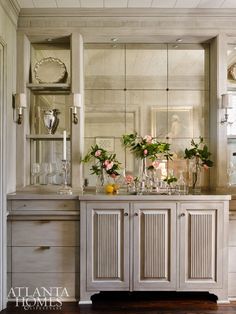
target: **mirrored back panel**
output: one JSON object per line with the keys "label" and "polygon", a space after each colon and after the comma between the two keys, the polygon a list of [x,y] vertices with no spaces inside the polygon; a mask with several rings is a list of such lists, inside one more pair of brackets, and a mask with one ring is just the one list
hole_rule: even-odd
{"label": "mirrored back panel", "polygon": [[[121,144],[121,134],[136,132],[142,136],[149,134],[159,139],[171,143],[171,149],[174,153],[174,161],[170,166],[178,178],[180,169],[187,173],[186,162],[182,159],[185,148],[190,146],[191,139],[203,136],[206,141],[208,140],[209,94],[209,45],[201,44],[118,44],[86,44],[84,52],[85,68],[85,154],[92,145],[97,144],[111,152],[115,152],[123,167],[130,173],[137,174],[138,164],[129,151],[125,151]],[[95,185],[95,176],[91,176],[89,169],[92,165],[84,164],[84,175],[89,181],[89,185]]]}

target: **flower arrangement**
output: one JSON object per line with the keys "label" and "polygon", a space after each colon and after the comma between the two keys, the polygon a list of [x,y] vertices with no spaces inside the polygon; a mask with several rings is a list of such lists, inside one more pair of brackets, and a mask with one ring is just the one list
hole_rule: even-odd
{"label": "flower arrangement", "polygon": [[164,156],[166,159],[170,159],[172,155],[170,152],[170,144],[168,143],[160,142],[155,139],[150,135],[147,135],[143,137],[139,137],[136,132],[131,134],[126,134],[122,136],[122,142],[125,147],[129,148],[132,153],[134,153],[137,158],[139,158],[143,159],[147,157],[153,161],[153,162],[158,158],[160,154]]}
{"label": "flower arrangement", "polygon": [[92,146],[82,161],[82,162],[86,163],[91,161],[95,161],[95,164],[93,164],[90,170],[91,170],[91,174],[101,175],[103,171],[103,170],[109,175],[114,178],[119,175],[118,171],[120,168],[120,164],[121,164],[116,158],[116,154],[110,154],[105,150],[97,145],[93,146]]}
{"label": "flower arrangement", "polygon": [[208,150],[208,148],[206,144],[204,144],[203,139],[204,138],[200,136],[199,138],[199,142],[197,144],[192,138],[191,143],[192,148],[188,149],[186,147],[185,151],[185,155],[184,158],[187,159],[192,159],[196,158],[198,161],[199,166],[203,167],[206,169],[213,166],[213,160],[212,162],[209,158],[211,154]]}
{"label": "flower arrangement", "polygon": [[194,191],[195,189],[199,178],[199,174],[201,170],[202,167],[206,170],[213,166],[213,162],[209,158],[211,154],[208,149],[207,145],[205,143],[204,145],[203,137],[199,136],[199,142],[195,142],[192,138],[191,142],[191,146],[193,146],[189,149],[185,148],[185,154],[184,159],[194,160],[194,165],[192,169],[192,177],[193,181],[192,182],[192,187]]}

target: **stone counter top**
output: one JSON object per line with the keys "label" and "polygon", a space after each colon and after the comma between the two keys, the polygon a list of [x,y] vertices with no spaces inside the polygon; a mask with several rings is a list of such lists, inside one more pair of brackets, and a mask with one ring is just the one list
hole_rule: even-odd
{"label": "stone counter top", "polygon": [[214,193],[207,193],[196,195],[189,194],[187,195],[173,195],[151,194],[136,195],[124,194],[119,194],[115,195],[111,194],[105,194],[85,193],[75,192],[71,195],[61,195],[54,191],[36,191],[31,192],[27,191],[18,191],[13,193],[9,193],[7,196],[7,200],[69,200],[92,201],[143,201],[156,201],[154,200],[163,201],[191,201],[196,200],[201,201],[213,200],[217,201],[231,200],[231,195],[226,194]]}
{"label": "stone counter top", "polygon": [[78,196],[78,197],[80,201],[156,201],[195,201],[193,200],[201,201],[205,201],[209,200],[214,201],[226,201],[231,200],[231,195],[209,194],[204,194],[194,195],[190,194],[186,195],[163,195],[159,194],[145,195],[146,194],[141,195],[137,195],[119,194],[115,195],[99,194],[82,194]]}
{"label": "stone counter top", "polygon": [[7,195],[7,199],[10,200],[77,200],[79,195],[78,193],[74,193],[71,195],[62,195],[58,194],[55,192],[47,192],[49,193],[43,192],[37,192],[39,193],[34,192],[30,193],[30,192],[19,191],[19,192],[10,193]]}

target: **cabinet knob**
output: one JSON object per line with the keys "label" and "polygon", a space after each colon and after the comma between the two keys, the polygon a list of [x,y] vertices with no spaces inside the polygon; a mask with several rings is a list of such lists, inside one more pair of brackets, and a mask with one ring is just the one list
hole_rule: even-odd
{"label": "cabinet knob", "polygon": [[139,215],[136,211],[134,214],[134,216],[138,216]]}
{"label": "cabinet knob", "polygon": [[124,216],[128,216],[129,215],[126,211],[124,214]]}
{"label": "cabinet knob", "polygon": [[180,216],[180,217],[184,217],[185,215],[185,213],[181,213]]}

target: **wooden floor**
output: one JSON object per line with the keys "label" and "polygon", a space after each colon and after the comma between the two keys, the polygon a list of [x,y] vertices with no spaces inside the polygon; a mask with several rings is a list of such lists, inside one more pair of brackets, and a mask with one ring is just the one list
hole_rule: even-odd
{"label": "wooden floor", "polygon": [[43,313],[46,314],[74,314],[78,313],[83,314],[173,314],[171,313],[180,314],[236,314],[236,301],[226,305],[217,305],[215,298],[208,295],[199,295],[187,294],[177,295],[154,293],[121,294],[107,294],[105,293],[95,297],[92,305],[86,305],[80,306],[76,303],[63,303],[61,310],[25,310],[21,307],[16,308],[14,303],[9,304],[7,309],[1,312],[1,314]]}

